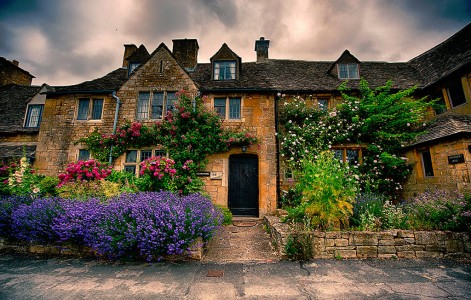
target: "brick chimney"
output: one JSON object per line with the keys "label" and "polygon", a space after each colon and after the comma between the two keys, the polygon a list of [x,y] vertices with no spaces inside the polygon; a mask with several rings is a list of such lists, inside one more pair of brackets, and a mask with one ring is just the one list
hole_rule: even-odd
{"label": "brick chimney", "polygon": [[124,46],[125,48],[123,58],[123,63],[122,67],[128,68],[128,63],[129,63],[127,59],[129,57],[139,48],[136,45],[132,44],[125,44]]}
{"label": "brick chimney", "polygon": [[196,39],[173,39],[173,49],[172,51],[174,56],[182,67],[187,70],[192,70],[196,67],[197,63],[197,58],[199,47],[198,43]]}
{"label": "brick chimney", "polygon": [[19,61],[15,60],[12,60],[12,63],[16,66],[18,67],[19,65]]}
{"label": "brick chimney", "polygon": [[271,41],[265,39],[264,37],[260,37],[260,39],[255,41],[255,50],[257,54],[257,62],[259,62],[268,59],[268,54],[269,42]]}

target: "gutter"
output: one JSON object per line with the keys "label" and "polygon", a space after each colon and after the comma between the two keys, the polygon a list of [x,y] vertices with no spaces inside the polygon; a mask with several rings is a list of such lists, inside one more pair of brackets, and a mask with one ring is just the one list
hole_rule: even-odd
{"label": "gutter", "polygon": [[[112,97],[116,99],[116,105],[114,121],[113,126],[113,135],[115,135],[116,134],[118,118],[120,104],[121,104],[120,98],[116,96],[116,91],[113,91],[112,93]],[[110,166],[112,163],[112,155],[113,145],[110,146],[110,151],[109,160]]]}

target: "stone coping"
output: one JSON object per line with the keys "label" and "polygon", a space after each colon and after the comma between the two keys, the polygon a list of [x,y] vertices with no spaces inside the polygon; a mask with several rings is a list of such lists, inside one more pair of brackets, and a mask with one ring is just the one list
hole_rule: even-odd
{"label": "stone coping", "polygon": [[355,259],[372,258],[471,258],[471,247],[470,232],[430,231],[396,230],[391,230],[375,232],[355,231],[335,231],[331,232],[319,231],[293,231],[288,224],[281,222],[278,216],[265,216],[264,220],[273,244],[280,255],[287,258],[286,247],[289,238],[303,237],[312,253],[311,258],[350,258]]}
{"label": "stone coping", "polygon": [[[0,238],[0,253],[5,252],[25,254],[32,254],[50,256],[65,256],[87,258],[103,258],[90,248],[73,245],[45,245],[20,242],[13,242],[3,238]],[[186,254],[182,255],[167,255],[163,257],[163,260],[173,261],[188,260],[202,260],[204,249],[206,245],[202,240],[202,238],[199,238],[193,242]]]}

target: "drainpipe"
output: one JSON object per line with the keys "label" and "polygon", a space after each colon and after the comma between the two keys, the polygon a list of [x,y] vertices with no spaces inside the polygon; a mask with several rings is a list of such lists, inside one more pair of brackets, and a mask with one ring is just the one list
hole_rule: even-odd
{"label": "drainpipe", "polygon": [[277,208],[281,208],[281,196],[280,169],[280,161],[279,157],[280,153],[279,140],[279,132],[278,107],[279,97],[277,93],[275,93],[274,96],[274,102],[275,124],[275,133],[276,133],[275,137],[276,153],[275,157],[276,163],[276,184]]}
{"label": "drainpipe", "polygon": [[[119,109],[121,103],[120,98],[116,96],[116,91],[113,91],[112,93],[112,97],[116,99],[116,105],[114,121],[113,126],[113,135],[117,134],[116,133],[118,119]],[[110,146],[110,151],[109,160],[110,166],[112,163],[112,155],[113,145]]]}

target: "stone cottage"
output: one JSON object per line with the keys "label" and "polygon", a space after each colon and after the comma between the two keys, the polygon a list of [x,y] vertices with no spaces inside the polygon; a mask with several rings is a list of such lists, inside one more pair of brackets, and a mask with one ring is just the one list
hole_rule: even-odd
{"label": "stone cottage", "polygon": [[[175,100],[177,91],[184,89],[192,95],[205,96],[205,105],[219,113],[228,127],[247,130],[259,139],[258,146],[234,148],[227,152],[211,156],[206,170],[201,170],[207,191],[215,202],[229,207],[235,214],[260,216],[275,211],[280,190],[287,188],[293,181],[292,175],[284,166],[278,154],[279,145],[276,134],[282,124],[278,121],[279,94],[310,96],[313,104],[322,109],[333,108],[341,99],[337,88],[347,79],[350,88],[357,89],[360,77],[366,79],[372,88],[384,85],[388,80],[392,80],[394,91],[418,85],[418,96],[441,97],[446,111],[436,111],[436,119],[430,126],[427,133],[405,149],[415,171],[404,188],[407,196],[431,187],[469,191],[469,174],[471,165],[470,144],[471,27],[471,23],[443,43],[407,62],[391,62],[363,61],[346,50],[334,61],[306,61],[269,58],[269,40],[262,38],[255,41],[256,61],[246,62],[225,44],[217,50],[208,63],[198,63],[198,43],[196,39],[175,39],[172,51],[162,43],[150,54],[144,46],[124,45],[123,65],[102,77],[75,85],[48,88],[38,134],[34,165],[41,173],[52,175],[63,171],[68,163],[81,159],[88,159],[90,154],[86,147],[75,142],[97,129],[108,134],[128,120],[149,124],[160,120]],[[151,156],[164,154],[166,150],[150,145],[141,149],[131,149],[113,162],[114,169],[137,173],[139,162]],[[361,145],[338,145],[334,148],[346,161],[350,156],[361,157]],[[21,112],[27,116],[24,105]]]}

